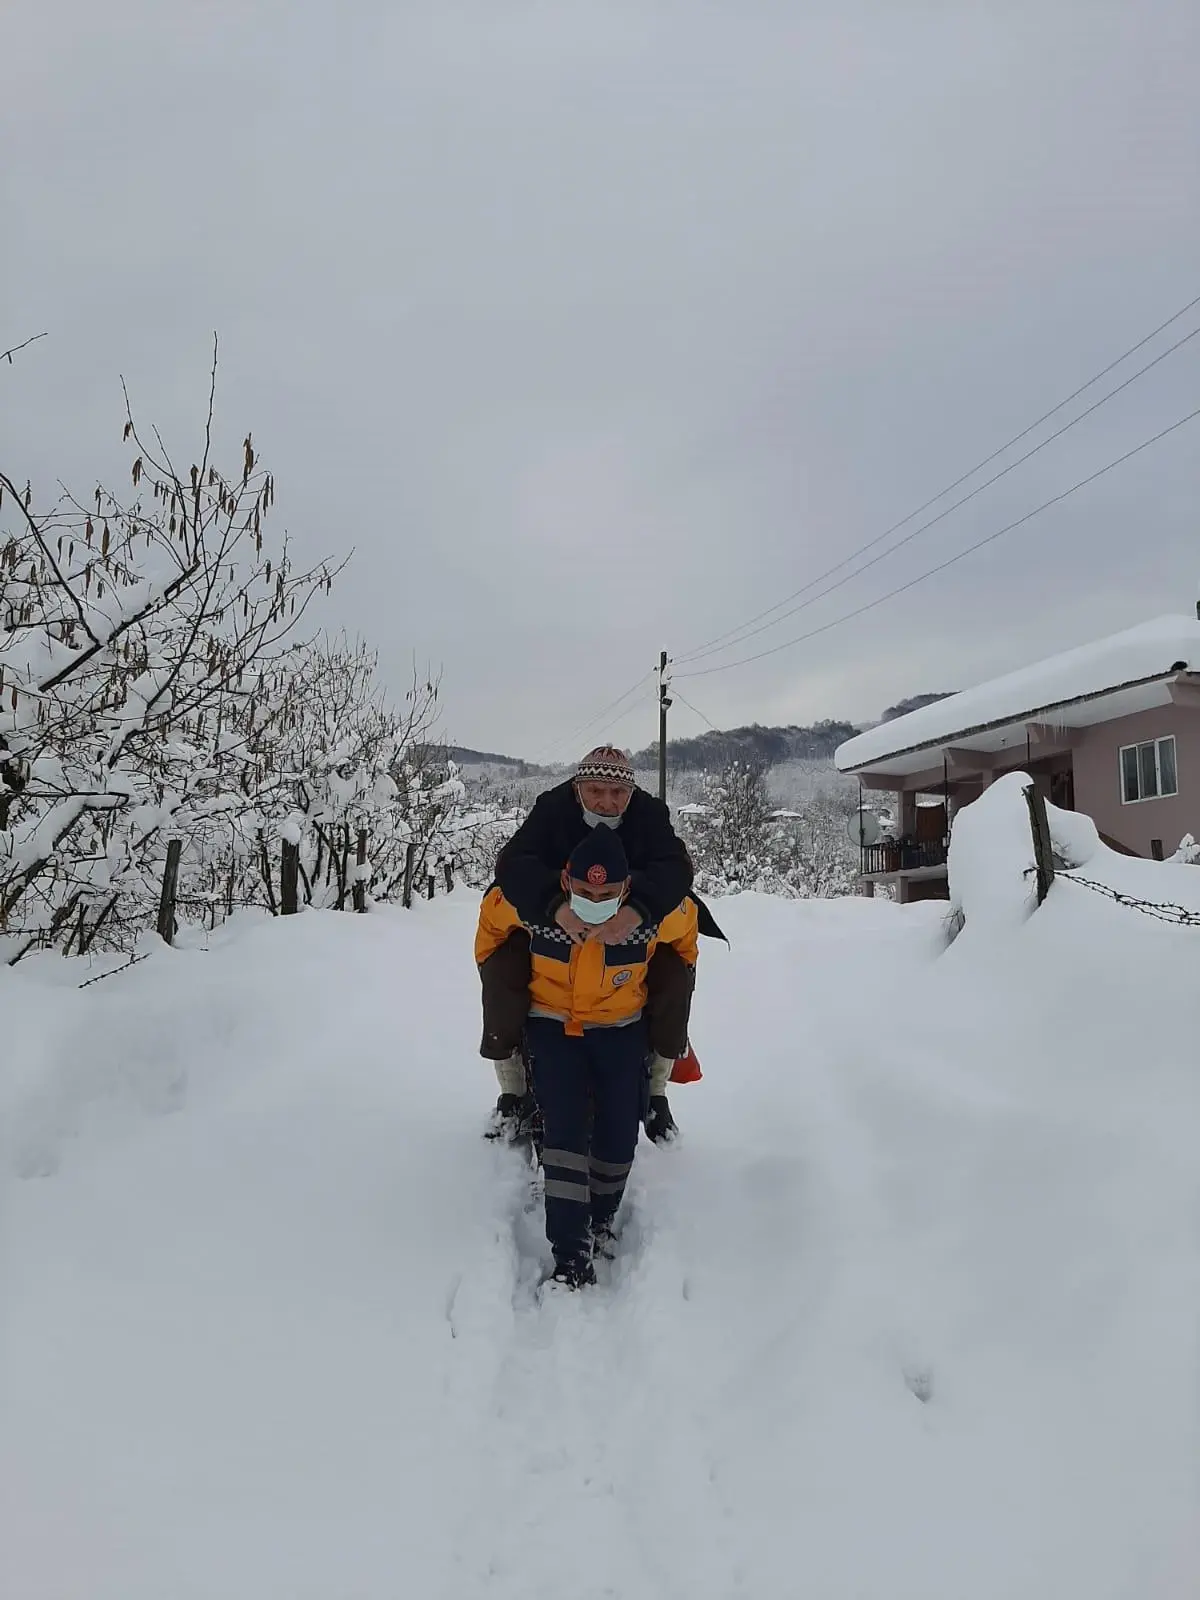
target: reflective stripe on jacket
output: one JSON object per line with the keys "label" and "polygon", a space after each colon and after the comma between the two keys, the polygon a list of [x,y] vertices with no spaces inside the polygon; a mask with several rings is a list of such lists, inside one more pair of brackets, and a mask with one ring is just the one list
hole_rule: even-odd
{"label": "reflective stripe on jacket", "polygon": [[671,945],[689,966],[695,966],[698,954],[697,904],[689,897],[656,926],[643,924],[621,945],[607,945],[596,939],[576,946],[557,924],[524,924],[499,888],[492,888],[482,900],[475,943],[475,960],[480,965],[516,930],[524,926],[529,935],[532,974],[530,988],[531,1010],[563,1020],[568,1035],[581,1035],[585,1026],[617,1026],[637,1018],[647,1001],[647,965],[660,941]]}

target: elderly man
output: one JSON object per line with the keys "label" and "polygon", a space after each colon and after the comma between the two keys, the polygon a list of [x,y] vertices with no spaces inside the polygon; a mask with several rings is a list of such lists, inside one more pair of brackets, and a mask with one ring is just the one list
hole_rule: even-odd
{"label": "elderly man", "polygon": [[[626,943],[638,928],[654,929],[683,902],[693,886],[694,868],[683,844],[674,831],[666,804],[637,787],[629,756],[612,746],[599,746],[584,757],[570,780],[540,795],[527,819],[503,848],[496,862],[495,883],[522,923],[479,965],[483,992],[483,1036],[480,1054],[494,1063],[501,1092],[495,1112],[499,1132],[519,1123],[528,1106],[525,1065],[520,1050],[529,1009],[530,961],[528,927],[551,923],[576,945],[595,940],[612,947]],[[647,1015],[651,1084],[645,1131],[655,1142],[671,1138],[677,1130],[665,1093],[674,1061],[686,1054],[694,970],[664,941],[649,962]],[[562,865],[593,829],[617,829],[629,869],[629,886],[615,915],[602,923],[588,922],[572,906],[562,887]],[[699,906],[700,932],[721,936],[706,908]]]}

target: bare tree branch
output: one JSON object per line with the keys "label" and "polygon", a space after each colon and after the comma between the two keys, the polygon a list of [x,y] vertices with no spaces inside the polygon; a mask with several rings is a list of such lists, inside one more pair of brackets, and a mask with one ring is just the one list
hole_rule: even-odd
{"label": "bare tree branch", "polygon": [[0,360],[7,360],[10,366],[13,364],[12,357],[36,342],[49,336],[47,332],[42,332],[28,338],[21,343],[0,353]]}

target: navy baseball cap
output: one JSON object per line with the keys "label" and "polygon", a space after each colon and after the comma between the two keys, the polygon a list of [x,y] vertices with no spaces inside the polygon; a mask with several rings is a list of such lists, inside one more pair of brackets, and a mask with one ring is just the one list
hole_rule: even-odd
{"label": "navy baseball cap", "polygon": [[619,835],[615,830],[604,828],[589,829],[588,834],[572,851],[567,864],[568,878],[599,888],[609,884],[622,884],[630,875],[626,854]]}

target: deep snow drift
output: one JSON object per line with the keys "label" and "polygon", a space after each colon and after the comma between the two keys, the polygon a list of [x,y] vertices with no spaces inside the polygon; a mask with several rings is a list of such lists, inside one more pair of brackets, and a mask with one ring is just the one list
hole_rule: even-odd
{"label": "deep snow drift", "polygon": [[[1183,1600],[1200,1581],[1199,1253],[1200,928],[1164,925],[1065,880],[1029,920],[978,916],[943,954],[942,908],[736,898],[719,907],[733,949],[704,942],[695,1034],[706,1078],[674,1092],[684,1140],[669,1152],[641,1144],[621,1256],[599,1290],[540,1308],[526,1289],[540,1241],[519,1162],[477,1136],[495,1088],[477,1048],[473,894],[364,918],[327,913],[231,928],[210,951],[167,952],[79,993],[80,966],[57,962],[0,975],[4,1084],[2,1436],[4,1593],[18,1600],[382,1600],[398,1597],[811,1597],[816,1600]],[[1200,905],[1198,869],[1119,863],[1161,899]]]}

